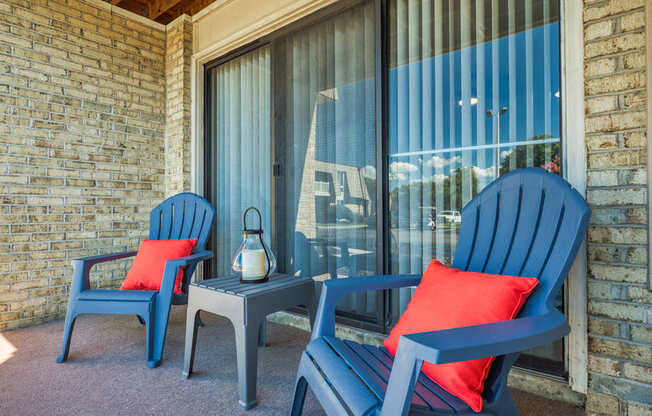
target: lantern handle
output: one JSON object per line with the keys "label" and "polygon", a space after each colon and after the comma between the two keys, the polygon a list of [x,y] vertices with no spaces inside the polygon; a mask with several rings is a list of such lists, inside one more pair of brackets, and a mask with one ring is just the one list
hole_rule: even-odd
{"label": "lantern handle", "polygon": [[[267,248],[262,238],[262,217],[260,211],[256,207],[252,206],[246,209],[243,215],[243,224],[244,232],[251,231],[257,231],[257,234],[260,234],[261,245],[262,245],[265,254],[267,265],[268,266],[266,271],[265,278],[268,278],[271,270],[271,259]],[[258,216],[259,222],[259,227],[257,230],[251,229],[251,230],[247,228],[246,219],[248,212],[252,210],[255,211]]]}
{"label": "lantern handle", "polygon": [[267,265],[268,266],[265,274],[265,278],[268,278],[271,270],[271,259],[267,248],[263,240],[261,234],[260,238],[262,246],[265,254]]}
{"label": "lantern handle", "polygon": [[244,231],[250,231],[247,227],[246,221],[246,217],[248,213],[250,210],[254,210],[258,216],[259,222],[259,226],[258,230],[262,230],[262,218],[260,212],[256,207],[252,206],[248,208],[244,211],[243,218],[243,223]]}

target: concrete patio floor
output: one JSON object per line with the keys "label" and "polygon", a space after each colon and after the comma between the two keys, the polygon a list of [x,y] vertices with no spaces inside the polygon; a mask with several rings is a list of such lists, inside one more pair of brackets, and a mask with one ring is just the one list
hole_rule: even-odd
{"label": "concrete patio floor", "polygon": [[[185,318],[185,307],[175,307],[171,317],[163,363],[158,369],[147,369],[144,358],[144,330],[134,316],[83,316],[78,319],[73,335],[69,362],[57,365],[55,358],[59,354],[63,321],[56,321],[37,326],[0,333],[2,344],[10,343],[16,350],[12,357],[3,362],[0,357],[0,415],[243,415],[287,415],[299,355],[308,340],[308,334],[297,329],[269,323],[268,339],[269,347],[259,350],[258,407],[248,412],[241,411],[237,403],[236,368],[233,329],[227,320],[204,314],[205,327],[200,329],[194,375],[186,381],[182,376]],[[520,415],[584,415],[582,409],[519,391],[512,390]],[[308,393],[304,415],[324,415],[314,396]]]}

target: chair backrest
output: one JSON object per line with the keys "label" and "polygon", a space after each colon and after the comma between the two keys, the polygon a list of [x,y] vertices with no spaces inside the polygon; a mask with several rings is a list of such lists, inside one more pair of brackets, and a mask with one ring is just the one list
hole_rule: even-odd
{"label": "chair backrest", "polygon": [[554,298],[558,293],[584,239],[591,212],[581,195],[559,176],[538,168],[529,168],[512,171],[493,182],[463,208],[462,220],[453,267],[465,270],[497,274],[539,278],[539,283],[519,315],[528,316],[543,313],[552,308]]}
{"label": "chair backrest", "polygon": [[[211,231],[215,214],[215,209],[205,198],[193,193],[180,193],[167,199],[153,209],[150,215],[150,223],[149,240],[185,239],[198,239],[194,252],[205,250]],[[195,270],[195,266],[185,269],[183,285],[184,292],[190,277]]]}

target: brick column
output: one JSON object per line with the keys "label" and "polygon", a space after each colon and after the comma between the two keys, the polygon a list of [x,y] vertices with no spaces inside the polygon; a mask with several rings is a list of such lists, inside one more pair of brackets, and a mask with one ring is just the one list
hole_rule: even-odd
{"label": "brick column", "polygon": [[182,15],[167,26],[166,59],[166,131],[165,135],[166,143],[165,159],[166,165],[166,196],[190,190],[190,158],[191,140],[190,136],[191,96],[191,85],[192,26],[191,19],[186,15]]}
{"label": "brick column", "polygon": [[585,413],[592,415],[616,415],[629,416],[651,414],[652,410],[652,315],[650,308],[652,293],[646,288],[647,256],[646,119],[645,0],[586,0],[584,9],[586,138],[588,161],[587,198],[594,212],[588,238],[589,388]]}

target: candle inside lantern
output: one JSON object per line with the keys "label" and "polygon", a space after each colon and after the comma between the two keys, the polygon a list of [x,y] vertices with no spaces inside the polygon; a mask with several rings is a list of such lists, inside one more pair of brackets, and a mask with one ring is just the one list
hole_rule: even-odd
{"label": "candle inside lantern", "polygon": [[266,272],[266,257],[264,249],[245,250],[242,253],[242,278],[245,280],[265,276]]}

